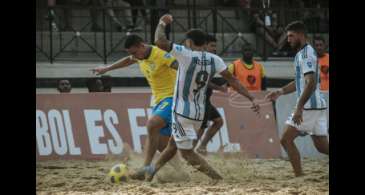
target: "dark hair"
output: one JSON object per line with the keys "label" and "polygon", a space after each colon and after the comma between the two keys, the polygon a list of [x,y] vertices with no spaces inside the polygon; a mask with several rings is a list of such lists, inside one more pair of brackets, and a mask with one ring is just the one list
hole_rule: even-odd
{"label": "dark hair", "polygon": [[86,84],[89,92],[102,92],[98,89],[97,88],[97,84],[96,86],[97,80],[101,80],[99,81],[104,82],[99,78],[89,78],[88,80],[87,78]]}
{"label": "dark hair", "polygon": [[207,34],[206,41],[206,43],[215,42],[217,42],[217,40],[215,36],[211,34]]}
{"label": "dark hair", "polygon": [[313,37],[313,42],[316,41],[322,41],[324,44],[326,42],[323,36],[317,35]]}
{"label": "dark hair", "polygon": [[186,34],[186,38],[188,39],[191,39],[193,41],[194,45],[198,46],[202,46],[206,43],[207,35],[205,32],[200,29],[193,29],[189,30]]}
{"label": "dark hair", "polygon": [[242,52],[248,49],[251,49],[249,50],[253,51],[253,48],[251,44],[249,43],[248,43],[244,45],[243,44],[241,48]]}
{"label": "dark hair", "polygon": [[67,79],[58,79],[57,82],[57,89],[59,89],[60,82],[66,80],[64,81],[68,81],[71,86],[71,82]]}
{"label": "dark hair", "polygon": [[294,21],[292,22],[287,25],[285,30],[287,31],[291,31],[303,33],[305,34],[306,33],[306,29],[305,24],[301,21]]}
{"label": "dark hair", "polygon": [[140,43],[143,43],[144,41],[140,36],[133,34],[132,35],[128,35],[125,41],[124,47],[127,49],[131,48],[129,47],[135,46]]}
{"label": "dark hair", "polygon": [[111,76],[103,75],[102,77],[101,75],[101,79],[104,87],[104,92],[111,92],[112,86],[112,80]]}

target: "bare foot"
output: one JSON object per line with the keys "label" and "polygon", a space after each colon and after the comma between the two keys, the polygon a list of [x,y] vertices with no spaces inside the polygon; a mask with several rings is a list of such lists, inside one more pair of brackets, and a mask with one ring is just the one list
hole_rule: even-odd
{"label": "bare foot", "polygon": [[221,180],[223,179],[221,178],[217,179],[219,178],[215,179],[212,179],[212,181],[208,183],[211,185],[215,185]]}
{"label": "bare foot", "polygon": [[143,168],[141,169],[140,169],[135,172],[131,174],[130,173],[130,178],[134,180],[144,180],[145,178],[145,172]]}
{"label": "bare foot", "polygon": [[150,182],[152,181],[155,174],[156,173],[152,173],[146,172],[145,175],[145,181]]}

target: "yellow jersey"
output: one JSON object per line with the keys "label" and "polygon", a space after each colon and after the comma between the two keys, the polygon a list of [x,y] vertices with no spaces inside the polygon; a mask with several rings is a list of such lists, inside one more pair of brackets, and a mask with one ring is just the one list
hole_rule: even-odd
{"label": "yellow jersey", "polygon": [[156,104],[165,98],[169,97],[173,97],[176,77],[176,70],[172,69],[170,66],[176,59],[167,52],[157,47],[152,46],[151,52],[148,58],[143,60],[137,60],[141,71],[146,78],[151,88],[153,97],[154,97],[153,103]]}

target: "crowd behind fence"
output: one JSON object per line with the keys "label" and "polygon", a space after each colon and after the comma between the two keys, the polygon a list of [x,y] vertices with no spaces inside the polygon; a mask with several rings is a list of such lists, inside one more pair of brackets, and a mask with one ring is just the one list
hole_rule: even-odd
{"label": "crowd behind fence", "polygon": [[161,6],[136,6],[132,8],[127,6],[96,6],[58,5],[42,7],[37,6],[36,29],[36,61],[48,61],[52,63],[56,61],[100,61],[106,63],[127,55],[123,48],[123,44],[126,36],[131,33],[136,33],[143,37],[148,43],[152,43],[155,28],[161,15],[165,13],[171,13],[174,17],[174,21],[168,31],[168,37],[175,42],[183,41],[185,32],[191,28],[200,28],[215,35],[218,41],[218,54],[223,57],[240,56],[241,45],[250,44],[255,47],[255,55],[265,60],[269,57],[275,56],[282,57],[290,57],[292,54],[286,42],[284,28],[290,22],[296,20],[303,20],[307,26],[309,35],[324,34],[328,39],[329,25],[329,8],[288,8],[284,7],[274,8],[246,8],[238,6],[230,7],[217,5],[209,6],[201,6],[193,4],[177,6],[169,6],[161,9]]}

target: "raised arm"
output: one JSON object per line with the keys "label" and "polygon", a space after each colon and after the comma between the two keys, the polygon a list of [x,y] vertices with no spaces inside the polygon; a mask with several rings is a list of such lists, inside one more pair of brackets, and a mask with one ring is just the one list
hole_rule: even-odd
{"label": "raised arm", "polygon": [[168,14],[164,14],[160,19],[160,21],[156,28],[154,40],[156,46],[166,51],[171,51],[171,41],[168,40],[165,33],[165,29],[166,25],[170,24],[173,20],[172,15]]}

